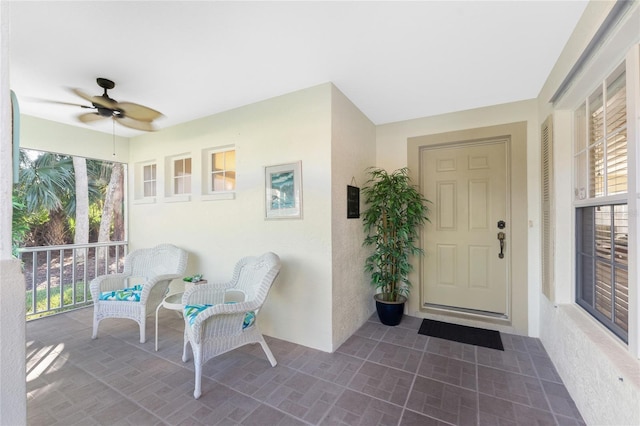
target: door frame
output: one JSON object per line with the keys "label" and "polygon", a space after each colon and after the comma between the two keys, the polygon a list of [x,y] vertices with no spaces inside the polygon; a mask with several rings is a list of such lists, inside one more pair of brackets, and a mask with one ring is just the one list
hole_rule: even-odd
{"label": "door frame", "polygon": [[510,274],[509,296],[507,310],[508,316],[499,318],[480,315],[476,313],[437,307],[426,307],[422,305],[423,277],[424,260],[415,259],[415,267],[410,277],[414,292],[418,291],[418,295],[409,299],[408,310],[409,315],[439,319],[470,325],[476,325],[524,335],[528,334],[528,230],[529,226],[528,215],[527,184],[527,121],[499,125],[454,131],[450,132],[412,137],[407,139],[407,162],[413,182],[422,182],[421,158],[420,151],[425,148],[450,147],[482,141],[501,139],[506,139],[508,147],[507,176],[507,195],[510,212],[510,240],[511,244],[508,269]]}
{"label": "door frame", "polygon": [[[420,158],[419,163],[420,182],[421,192],[424,193],[422,186],[424,165],[422,160],[422,156],[427,151],[435,151],[443,149],[462,149],[488,145],[503,144],[504,148],[505,176],[507,180],[505,184],[505,213],[499,218],[506,221],[506,252],[505,261],[506,287],[504,296],[505,310],[504,314],[497,313],[451,306],[431,304],[425,302],[423,275],[420,275],[420,287],[419,291],[420,299],[420,306],[424,309],[442,310],[456,312],[463,312],[483,317],[507,319],[511,316],[511,286],[512,282],[511,269],[511,230],[512,226],[511,211],[511,192],[510,188],[511,172],[511,159],[510,154],[511,138],[499,137],[498,138],[467,140],[463,140],[451,143],[428,145],[421,146],[419,149]],[[424,271],[427,256],[423,256],[420,260],[420,271]],[[492,222],[491,229],[493,230],[495,225]],[[496,234],[499,230],[495,227]]]}

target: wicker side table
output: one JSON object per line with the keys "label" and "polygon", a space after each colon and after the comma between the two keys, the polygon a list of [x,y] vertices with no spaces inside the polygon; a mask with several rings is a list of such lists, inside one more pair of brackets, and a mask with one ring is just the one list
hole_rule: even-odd
{"label": "wicker side table", "polygon": [[[158,317],[159,309],[162,307],[166,309],[176,311],[177,314],[180,315],[183,309],[182,298],[184,292],[180,292],[178,293],[174,293],[166,296],[156,309],[155,316],[155,350],[158,351]],[[194,285],[198,285],[207,283],[207,280],[202,280],[195,283],[189,282],[185,282],[185,291],[190,288]]]}

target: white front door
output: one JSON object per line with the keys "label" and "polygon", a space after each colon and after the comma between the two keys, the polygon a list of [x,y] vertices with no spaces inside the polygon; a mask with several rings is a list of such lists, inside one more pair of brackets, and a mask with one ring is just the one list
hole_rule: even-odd
{"label": "white front door", "polygon": [[[425,253],[422,282],[423,305],[468,310],[500,316],[508,314],[509,280],[509,221],[507,173],[508,143],[503,138],[479,143],[469,143],[443,147],[425,148],[421,150],[420,165],[422,180],[421,184],[426,198],[432,201],[431,223],[424,227],[422,240]],[[502,249],[498,236],[504,236]],[[499,227],[499,221],[504,221],[504,229]]]}

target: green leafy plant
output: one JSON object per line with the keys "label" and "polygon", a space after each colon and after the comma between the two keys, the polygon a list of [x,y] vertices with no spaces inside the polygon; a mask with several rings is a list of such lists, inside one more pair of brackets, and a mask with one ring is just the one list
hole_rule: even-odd
{"label": "green leafy plant", "polygon": [[196,275],[184,277],[183,280],[183,281],[188,282],[192,282],[196,283],[202,280],[203,276],[202,274],[196,274]]}
{"label": "green leafy plant", "polygon": [[14,257],[18,258],[18,249],[24,238],[29,231],[28,219],[25,206],[14,193],[12,196],[12,205],[13,209],[12,222],[12,253]]}
{"label": "green leafy plant", "polygon": [[408,296],[411,285],[408,277],[413,268],[410,262],[411,256],[424,254],[419,245],[419,232],[422,225],[429,220],[428,216],[429,212],[428,204],[430,203],[411,182],[408,168],[404,167],[391,173],[379,168],[368,168],[369,179],[362,190],[365,206],[363,214],[363,224],[366,235],[363,245],[374,247],[373,253],[365,260],[365,271],[371,273],[371,283],[381,294],[384,301],[398,301],[398,296]]}

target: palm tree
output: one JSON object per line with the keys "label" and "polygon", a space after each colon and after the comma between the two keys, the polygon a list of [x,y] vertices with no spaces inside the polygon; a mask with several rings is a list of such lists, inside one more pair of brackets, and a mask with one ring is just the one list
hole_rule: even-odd
{"label": "palm tree", "polygon": [[48,212],[49,219],[48,224],[43,231],[41,236],[44,243],[48,245],[57,245],[65,243],[67,231],[65,208],[69,201],[74,183],[69,157],[51,153],[43,153],[34,159],[32,159],[21,151],[21,162],[23,166],[20,171],[20,184],[16,194],[23,199],[27,214],[32,214],[43,210]]}
{"label": "palm tree", "polygon": [[[20,183],[16,191],[18,204],[25,206],[26,213],[32,215],[38,213],[49,217],[37,231],[36,245],[55,245],[68,243],[70,231],[74,231],[74,242],[78,244],[89,242],[90,225],[89,220],[90,205],[100,205],[99,212],[104,205],[103,201],[111,173],[111,163],[50,153],[40,153],[36,156],[21,149],[21,160]],[[73,218],[71,227],[68,218]],[[106,220],[111,223],[111,215]]]}
{"label": "palm tree", "polygon": [[87,170],[87,160],[82,157],[77,157],[72,157],[75,182],[75,198],[76,202],[75,211],[75,221],[74,244],[85,244],[89,242],[89,182]]}
{"label": "palm tree", "polygon": [[[118,214],[118,199],[121,206],[122,201],[121,197],[117,197],[122,185],[122,165],[119,163],[113,163],[110,175],[109,183],[106,189],[106,194],[105,194],[99,233],[98,242],[105,242],[109,241],[111,233],[111,226],[114,215]],[[99,255],[100,257],[104,255],[103,250],[99,250]]]}
{"label": "palm tree", "polygon": [[30,228],[27,219],[26,206],[21,201],[15,190],[13,191],[12,198],[12,205],[13,209],[12,220],[12,253],[14,257],[18,257],[18,253],[17,250]]}

